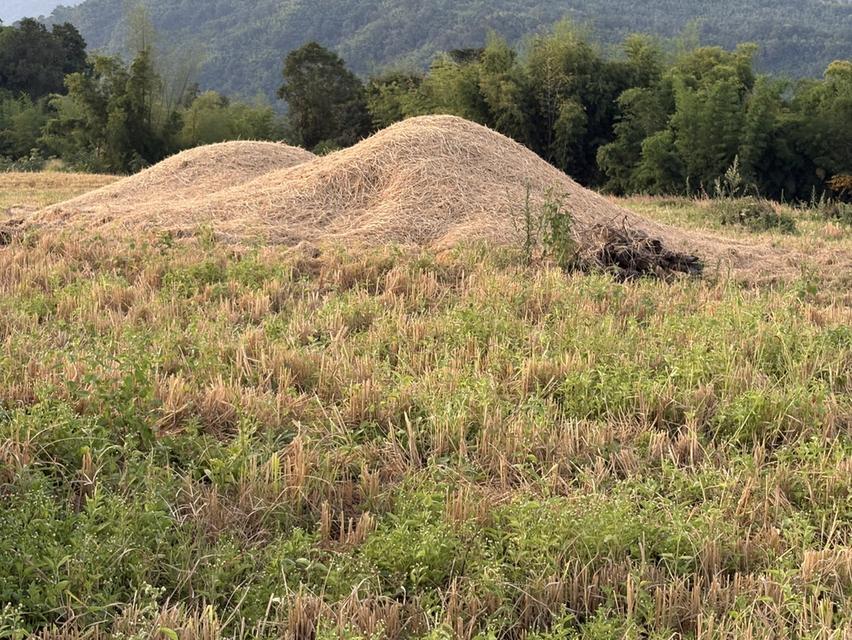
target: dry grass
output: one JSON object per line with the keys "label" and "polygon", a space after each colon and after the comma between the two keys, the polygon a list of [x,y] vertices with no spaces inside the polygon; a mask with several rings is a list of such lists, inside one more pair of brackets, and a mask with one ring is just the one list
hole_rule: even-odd
{"label": "dry grass", "polygon": [[[710,212],[712,201],[705,199],[632,197],[618,200],[619,204],[647,218],[695,232],[706,233],[709,229],[713,233],[742,243],[762,247],[771,247],[776,254],[790,257],[789,266],[796,270],[797,275],[810,274],[815,277],[823,277],[837,281],[841,290],[847,291],[852,280],[852,227],[823,219],[813,211],[775,203],[777,210],[795,220],[797,229],[796,234],[784,234],[772,231],[756,233],[740,228],[721,225]],[[793,272],[782,272],[779,277],[788,279],[793,276]],[[768,280],[772,280],[770,271],[765,266],[762,270]]]}
{"label": "dry grass", "polygon": [[[852,634],[852,304],[848,283],[803,277],[769,287],[744,287],[724,278],[618,283],[606,275],[568,275],[542,264],[529,268],[517,253],[465,246],[440,253],[394,249],[353,251],[217,243],[206,234],[177,243],[34,233],[0,248],[0,599],[20,606],[0,610],[0,630],[51,640],[283,638],[295,640],[440,638],[530,640],[637,638],[850,640]],[[759,234],[756,242],[802,252],[848,246],[850,233],[803,217],[800,237]],[[702,203],[626,200],[643,215],[704,232]],[[44,197],[38,181],[19,200]],[[755,237],[731,232],[744,245]]]}
{"label": "dry grass", "polygon": [[19,215],[25,211],[30,211],[71,199],[82,194],[115,182],[118,178],[114,176],[90,174],[64,173],[40,173],[0,172],[0,215]]}
{"label": "dry grass", "polygon": [[[697,255],[710,268],[754,280],[797,277],[802,261],[821,257],[785,252],[763,241],[743,241],[713,233],[682,230],[645,219],[580,186],[522,146],[482,126],[449,115],[414,118],[395,125],[349,149],[288,168],[271,171],[253,180],[223,189],[228,180],[211,177],[217,188],[193,192],[187,199],[160,197],[149,204],[134,197],[105,201],[100,197],[69,202],[44,210],[33,219],[37,224],[52,227],[76,226],[103,233],[171,233],[178,236],[192,235],[201,226],[209,227],[221,238],[236,242],[296,245],[302,241],[367,245],[408,244],[440,250],[475,241],[518,245],[527,191],[533,211],[549,200],[558,199],[573,221],[573,234],[580,250],[592,256],[600,252],[600,228],[619,229],[659,240],[668,250]],[[831,268],[850,269],[852,257],[837,255]]]}
{"label": "dry grass", "polygon": [[[443,255],[397,252],[297,254],[275,246],[253,250],[195,240],[172,247],[94,240],[77,242],[48,235],[0,248],[0,548],[20,551],[0,555],[0,587],[24,601],[23,621],[43,638],[266,638],[475,638],[662,637],[849,640],[852,510],[852,309],[835,289],[812,291],[797,283],[771,290],[697,281],[617,283],[608,278],[528,268],[502,254],[460,251]],[[61,580],[43,577],[59,561]]]}

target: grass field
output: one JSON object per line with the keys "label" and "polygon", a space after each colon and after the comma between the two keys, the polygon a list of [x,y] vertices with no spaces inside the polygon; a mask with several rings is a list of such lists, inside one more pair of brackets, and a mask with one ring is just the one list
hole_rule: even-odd
{"label": "grass field", "polygon": [[[0,249],[0,638],[200,638],[496,638],[779,638],[848,640],[852,635],[852,306],[848,274],[828,280],[807,271],[796,281],[757,288],[713,279],[619,284],[606,275],[566,275],[554,269],[525,267],[518,256],[472,248],[438,256],[388,249],[364,255],[329,250],[316,257],[279,249],[225,247],[203,232],[193,241],[119,244],[108,239],[29,236]],[[0,207],[45,204],[101,184],[101,178],[0,177]],[[799,235],[762,234],[760,238],[817,251],[852,251],[850,228],[803,216]],[[706,203],[635,199],[625,204],[650,216],[691,226],[705,225]]]}
{"label": "grass field", "polygon": [[96,174],[52,173],[0,173],[0,213],[12,208],[20,208],[27,209],[41,207],[60,202],[115,181],[117,177]]}

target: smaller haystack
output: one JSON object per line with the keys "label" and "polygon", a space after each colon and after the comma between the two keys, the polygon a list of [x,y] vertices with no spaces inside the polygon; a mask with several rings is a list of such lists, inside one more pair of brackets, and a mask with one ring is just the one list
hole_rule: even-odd
{"label": "smaller haystack", "polygon": [[248,182],[270,172],[285,169],[314,159],[315,155],[303,149],[279,143],[248,141],[231,141],[198,147],[177,154],[141,172],[48,209],[56,212],[84,216],[88,213],[110,217],[130,215],[132,211],[165,204],[173,206],[207,197],[219,191]]}

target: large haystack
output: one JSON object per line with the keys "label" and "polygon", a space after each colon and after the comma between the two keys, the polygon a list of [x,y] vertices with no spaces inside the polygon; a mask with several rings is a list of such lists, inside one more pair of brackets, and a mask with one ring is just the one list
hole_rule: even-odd
{"label": "large haystack", "polygon": [[315,159],[313,154],[301,148],[271,142],[233,141],[197,147],[177,154],[139,173],[51,208],[55,211],[61,210],[84,219],[91,215],[98,217],[132,216],[134,211],[142,211],[151,206],[160,206],[168,202],[169,206],[188,205],[200,198],[208,197],[215,192],[244,183],[270,172],[288,168]]}
{"label": "large haystack", "polygon": [[[222,238],[237,241],[295,244],[302,241],[373,245],[387,243],[413,244],[442,250],[464,242],[483,240],[498,243],[520,243],[527,192],[534,211],[548,198],[558,198],[573,217],[576,238],[589,255],[605,255],[605,242],[653,238],[652,248],[698,255],[708,266],[723,264],[738,271],[762,264],[769,271],[790,267],[789,260],[769,249],[705,234],[687,232],[651,222],[582,187],[523,146],[487,128],[456,117],[434,116],[409,119],[385,130],[351,148],[287,168],[272,171],[227,189],[195,189],[186,184],[182,198],[175,197],[175,185],[150,205],[117,186],[40,212],[37,223],[80,225],[102,231],[172,231],[179,235],[190,234],[201,225],[210,225]],[[218,160],[210,160],[210,166],[199,166],[195,175],[204,174],[203,182],[223,186],[231,172]],[[139,176],[140,189],[157,190],[150,179]],[[156,176],[163,164],[148,171]],[[632,254],[619,250],[621,257]]]}

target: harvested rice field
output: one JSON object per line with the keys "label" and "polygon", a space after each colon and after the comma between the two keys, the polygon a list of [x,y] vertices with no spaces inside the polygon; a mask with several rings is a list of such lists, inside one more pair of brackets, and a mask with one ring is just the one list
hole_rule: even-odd
{"label": "harvested rice field", "polygon": [[[348,151],[316,159],[282,146],[261,173],[215,192],[196,184],[198,207],[142,198],[148,183],[138,182],[140,213],[113,194],[139,180],[68,176],[0,174],[8,235],[0,248],[0,603],[0,638],[371,639],[753,638],[852,639],[852,302],[849,263],[852,229],[805,211],[779,209],[796,220],[797,233],[751,232],[718,224],[708,202],[640,198],[616,201],[576,188],[564,201],[579,242],[592,247],[609,212],[672,249],[702,258],[703,274],[622,279],[606,268],[567,272],[510,240],[511,216],[525,210],[524,189],[495,196],[493,184],[539,171],[513,161],[478,176],[493,185],[479,193],[454,184],[428,208],[429,175],[459,175],[457,167],[429,166],[430,151],[393,172]],[[472,162],[508,151],[498,146],[456,145]],[[396,163],[387,135],[360,148]],[[496,199],[496,231],[483,222],[487,191]],[[453,150],[455,138],[420,136],[422,142]],[[328,208],[327,231],[304,213]],[[309,185],[296,191],[283,177]]]}
{"label": "harvested rice field", "polygon": [[36,211],[43,207],[67,200],[86,192],[97,189],[117,181],[118,177],[105,175],[51,172],[42,173],[0,172],[0,220],[11,215]]}

